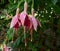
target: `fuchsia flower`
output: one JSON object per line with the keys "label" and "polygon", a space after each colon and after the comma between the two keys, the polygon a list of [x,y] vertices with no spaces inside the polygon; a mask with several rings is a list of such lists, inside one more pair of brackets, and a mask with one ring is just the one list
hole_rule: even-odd
{"label": "fuchsia flower", "polygon": [[36,18],[34,16],[34,9],[32,9],[31,13],[33,14],[29,16],[31,17],[29,17],[32,25],[32,29],[33,27],[36,32],[37,30],[38,22]]}
{"label": "fuchsia flower", "polygon": [[27,10],[28,6],[26,1],[24,4],[24,11],[20,14],[19,21],[20,19],[23,27],[24,25],[24,35],[25,43],[25,47],[27,45],[26,36],[25,32],[26,34],[26,29],[30,27],[30,20],[27,13]]}
{"label": "fuchsia flower", "polygon": [[6,45],[7,44],[4,44],[3,51],[9,51]]}
{"label": "fuchsia flower", "polygon": [[30,18],[30,30],[31,40],[32,42],[32,33],[33,29],[32,31],[33,28],[36,32],[37,31],[37,27],[39,23],[39,22],[34,16],[34,9],[32,8],[31,12],[32,16],[31,14],[29,18]]}
{"label": "fuchsia flower", "polygon": [[19,12],[19,8],[17,8],[16,14],[12,19],[11,23],[10,28],[17,28],[21,25],[21,21],[19,19],[20,15]]}
{"label": "fuchsia flower", "polygon": [[30,27],[30,22],[27,12],[27,3],[25,1],[24,6],[24,10],[20,15],[19,19],[21,20],[22,25],[27,26],[25,27]]}

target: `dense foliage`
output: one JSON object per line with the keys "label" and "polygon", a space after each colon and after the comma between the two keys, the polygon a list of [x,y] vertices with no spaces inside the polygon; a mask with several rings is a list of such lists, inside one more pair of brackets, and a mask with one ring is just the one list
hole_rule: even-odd
{"label": "dense foliage", "polygon": [[[26,48],[24,45],[23,32],[22,28],[19,28],[19,33],[17,33],[21,36],[18,36],[14,43],[10,43],[11,40],[8,42],[8,46],[9,44],[14,48],[20,48],[21,50],[22,51],[44,51],[44,50],[48,51],[52,50],[50,51],[58,51],[56,50],[60,51],[60,0],[34,0],[34,4],[35,14],[36,18],[40,21],[42,26],[40,28],[38,25],[38,31],[37,32],[33,31],[33,42],[30,42],[29,39],[30,37],[29,32],[28,30],[27,37],[28,45]],[[7,13],[11,15],[15,15],[15,12],[19,2],[21,1],[19,0],[0,0],[0,42],[1,44],[4,40],[5,37],[6,39],[6,34],[9,29],[11,19],[10,19],[6,16],[6,12]],[[29,15],[31,13],[30,9],[31,11],[32,0],[27,0],[28,4],[28,11]],[[20,6],[20,12],[23,10],[24,0],[22,0],[22,2]],[[9,36],[8,34],[8,39],[11,39],[11,37],[13,34],[10,32],[8,32]]]}

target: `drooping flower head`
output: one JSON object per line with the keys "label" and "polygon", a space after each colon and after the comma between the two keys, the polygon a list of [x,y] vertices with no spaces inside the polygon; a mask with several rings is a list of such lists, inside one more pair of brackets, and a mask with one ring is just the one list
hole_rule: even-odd
{"label": "drooping flower head", "polygon": [[20,14],[19,20],[20,18],[22,25],[23,27],[24,25],[24,35],[25,43],[25,47],[27,45],[26,38],[26,33],[25,35],[26,29],[30,27],[30,19],[29,19],[27,11],[28,7],[26,0],[24,4],[24,9]]}
{"label": "drooping flower head", "polygon": [[26,1],[24,4],[24,11],[21,12],[20,16],[19,20],[20,19],[23,26],[29,27],[30,26],[30,22],[27,12],[27,10],[28,6]]}
{"label": "drooping flower head", "polygon": [[19,12],[19,8],[17,8],[16,13],[15,17],[14,15],[11,22],[10,28],[18,28],[19,24],[21,24],[20,20],[19,19],[20,15]]}
{"label": "drooping flower head", "polygon": [[33,7],[31,11],[30,20],[32,25],[31,29],[32,27],[36,32],[37,30],[38,23],[35,17],[34,16],[34,10]]}

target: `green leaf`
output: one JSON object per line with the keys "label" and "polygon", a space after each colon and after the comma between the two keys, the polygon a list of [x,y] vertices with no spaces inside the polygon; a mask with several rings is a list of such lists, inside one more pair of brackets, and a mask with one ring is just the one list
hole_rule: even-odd
{"label": "green leaf", "polygon": [[14,34],[14,29],[13,28],[9,28],[8,32],[7,30],[7,35],[6,35],[8,40],[11,40]]}
{"label": "green leaf", "polygon": [[20,45],[20,40],[21,42],[20,37],[18,37],[14,43],[12,45],[13,48],[19,47]]}

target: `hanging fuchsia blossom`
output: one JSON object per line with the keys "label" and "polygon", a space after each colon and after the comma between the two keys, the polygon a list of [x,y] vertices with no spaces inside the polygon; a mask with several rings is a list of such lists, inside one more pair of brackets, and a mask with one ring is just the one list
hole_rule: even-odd
{"label": "hanging fuchsia blossom", "polygon": [[[18,35],[18,27],[21,26],[21,21],[19,19],[20,15],[19,11],[19,7],[18,9],[17,7],[16,14],[12,19],[11,23],[10,28],[14,28],[14,30],[17,37]],[[12,43],[14,40],[14,35],[12,38]]]}
{"label": "hanging fuchsia blossom", "polygon": [[24,26],[24,35],[25,43],[25,47],[27,44],[26,40],[26,36],[25,32],[26,34],[26,29],[30,27],[30,20],[28,16],[27,11],[28,6],[26,1],[25,0],[24,6],[24,10],[25,11],[21,12],[19,19],[21,20],[22,26]]}
{"label": "hanging fuchsia blossom", "polygon": [[19,18],[21,21],[22,25],[27,26],[25,27],[29,27],[30,26],[30,22],[27,12],[27,3],[25,1],[24,6],[24,11],[20,14],[20,18]]}
{"label": "hanging fuchsia blossom", "polygon": [[21,21],[19,19],[20,14],[19,13],[19,8],[17,8],[16,14],[12,19],[11,23],[10,28],[17,28],[21,25]]}
{"label": "hanging fuchsia blossom", "polygon": [[31,40],[32,42],[32,30],[33,28],[36,32],[37,31],[37,27],[39,23],[39,22],[34,16],[34,9],[32,8],[31,12],[32,16],[31,14],[29,18],[30,18],[30,28]]}
{"label": "hanging fuchsia blossom", "polygon": [[6,45],[7,44],[4,44],[3,49],[3,51],[9,51]]}

